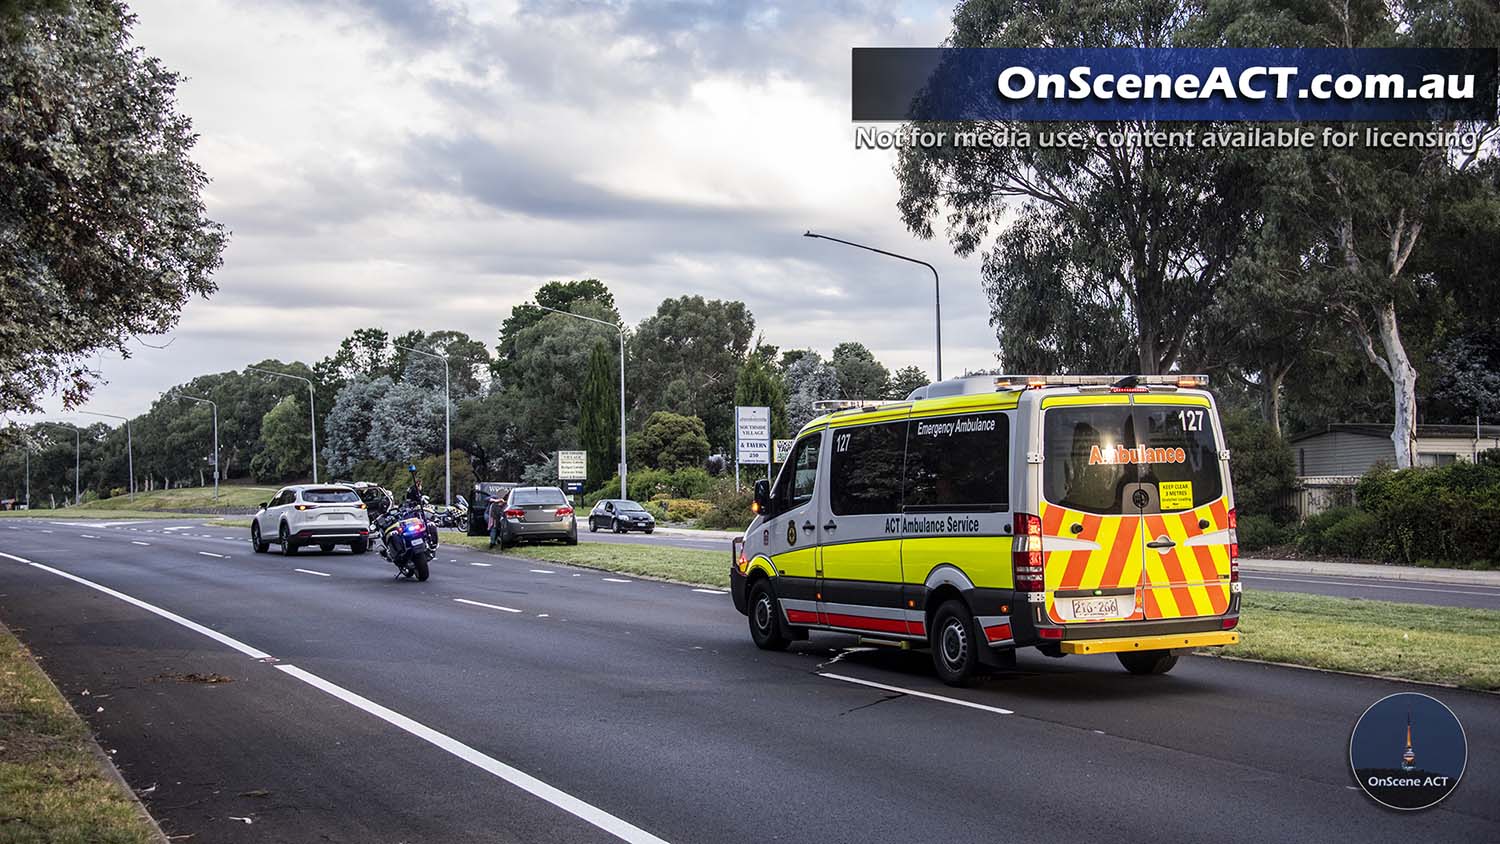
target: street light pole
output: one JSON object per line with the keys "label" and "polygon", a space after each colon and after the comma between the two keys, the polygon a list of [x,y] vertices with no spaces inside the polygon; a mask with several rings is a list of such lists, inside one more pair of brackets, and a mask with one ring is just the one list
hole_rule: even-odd
{"label": "street light pole", "polygon": [[83,410],[79,413],[108,418],[123,420],[127,435],[127,470],[129,474],[128,492],[129,500],[133,502],[135,489],[135,478],[133,472],[133,444],[129,418],[111,414]]}
{"label": "street light pole", "polygon": [[204,398],[178,393],[168,394],[176,398],[183,398],[197,402],[210,404],[212,411],[213,424],[212,429],[213,433],[214,473],[214,499],[216,503],[219,498],[220,468],[220,455],[218,433],[217,408],[216,402]]}
{"label": "street light pole", "polygon": [[75,433],[75,506],[81,505],[80,478],[81,452],[81,429],[73,425],[54,422],[40,422],[39,425],[50,425],[70,429]]}
{"label": "street light pole", "polygon": [[308,385],[309,395],[311,443],[312,451],[312,478],[314,484],[318,482],[315,410],[314,386],[311,380],[303,377],[252,366],[246,369],[273,376],[302,381]]}
{"label": "street light pole", "polygon": [[446,356],[418,349],[397,344],[393,344],[395,348],[441,360],[444,366],[445,378],[445,503],[449,507],[453,506],[453,497],[451,483],[451,403],[449,369],[449,361]]}
{"label": "street light pole", "polygon": [[931,271],[934,277],[935,291],[936,333],[936,381],[942,381],[940,283],[937,270],[932,264],[907,256],[830,236],[814,233],[809,230],[805,232],[804,237],[827,240],[925,266]]}
{"label": "street light pole", "polygon": [[621,451],[619,468],[620,480],[620,494],[622,498],[628,498],[628,477],[626,431],[625,392],[625,332],[623,327],[606,321],[548,307],[537,305],[543,310],[599,324],[615,329],[619,335],[620,359],[620,447]]}

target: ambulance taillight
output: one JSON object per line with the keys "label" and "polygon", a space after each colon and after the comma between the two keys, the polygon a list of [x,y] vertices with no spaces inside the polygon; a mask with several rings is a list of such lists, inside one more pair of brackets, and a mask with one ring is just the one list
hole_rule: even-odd
{"label": "ambulance taillight", "polygon": [[1227,515],[1229,534],[1230,582],[1236,582],[1240,580],[1238,559],[1239,555],[1239,548],[1237,538],[1237,513],[1235,508],[1230,508]]}
{"label": "ambulance taillight", "polygon": [[1044,601],[1045,584],[1042,545],[1042,526],[1039,516],[1019,512],[1014,515],[1013,563],[1015,589],[1019,592],[1029,593],[1028,599],[1034,601]]}

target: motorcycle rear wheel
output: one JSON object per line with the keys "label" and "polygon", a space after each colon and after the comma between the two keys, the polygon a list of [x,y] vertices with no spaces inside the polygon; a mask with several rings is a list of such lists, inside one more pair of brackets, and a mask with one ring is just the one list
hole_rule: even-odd
{"label": "motorcycle rear wheel", "polygon": [[428,580],[430,572],[429,567],[429,563],[427,559],[419,557],[414,561],[414,565],[416,572],[416,579],[420,582],[424,582]]}

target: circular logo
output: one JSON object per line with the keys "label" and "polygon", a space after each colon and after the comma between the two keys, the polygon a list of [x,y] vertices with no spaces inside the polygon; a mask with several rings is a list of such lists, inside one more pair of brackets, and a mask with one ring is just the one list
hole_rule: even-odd
{"label": "circular logo", "polygon": [[1139,509],[1144,509],[1149,502],[1149,496],[1147,492],[1138,488],[1132,493],[1132,503]]}
{"label": "circular logo", "polygon": [[1390,695],[1371,705],[1356,723],[1350,741],[1350,762],[1355,779],[1367,795],[1384,806],[1405,811],[1426,809],[1446,798],[1456,787],[1466,767],[1467,741],[1463,728],[1451,710],[1441,702],[1425,694],[1408,692]]}
{"label": "circular logo", "polygon": [[788,523],[786,537],[789,545],[795,545],[797,539],[795,522],[793,521]]}

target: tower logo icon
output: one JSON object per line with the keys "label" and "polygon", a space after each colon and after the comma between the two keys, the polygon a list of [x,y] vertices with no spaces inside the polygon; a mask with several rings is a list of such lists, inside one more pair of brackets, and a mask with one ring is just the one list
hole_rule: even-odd
{"label": "tower logo icon", "polygon": [[[1357,721],[1350,739],[1350,765],[1359,787],[1374,800],[1392,809],[1411,811],[1429,808],[1447,797],[1457,786],[1467,763],[1467,740],[1461,724],[1447,705],[1428,695],[1408,692],[1391,695],[1374,702]],[[1422,746],[1420,758],[1416,746],[1419,739]]]}

